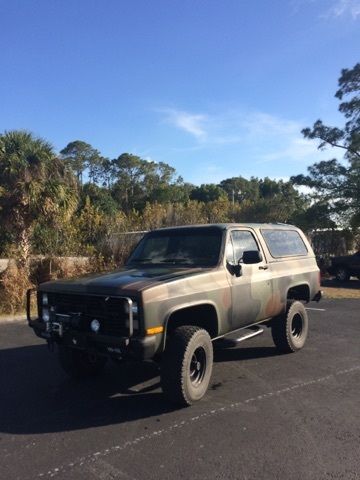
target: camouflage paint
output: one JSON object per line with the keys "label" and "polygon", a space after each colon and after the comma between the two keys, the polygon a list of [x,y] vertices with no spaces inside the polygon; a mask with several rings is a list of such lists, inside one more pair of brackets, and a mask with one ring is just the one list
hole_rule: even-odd
{"label": "camouflage paint", "polygon": [[[216,311],[218,324],[218,335],[223,335],[237,328],[263,321],[279,314],[285,309],[288,290],[299,285],[307,286],[309,290],[309,300],[313,298],[320,289],[319,280],[319,272],[311,246],[302,232],[294,226],[275,224],[220,224],[214,225],[223,231],[223,240],[219,265],[211,268],[155,267],[124,269],[108,274],[87,276],[76,280],[66,280],[44,283],[38,289],[45,292],[117,295],[129,296],[139,303],[142,312],[144,328],[166,325],[175,311],[197,305],[212,305]],[[226,245],[232,230],[249,230],[255,236],[263,256],[263,260],[260,264],[242,265],[242,275],[238,277],[231,273],[224,254]],[[291,230],[298,231],[308,250],[308,255],[277,258],[273,258],[260,231],[265,228]],[[164,346],[165,335],[156,335],[156,347],[161,350]]]}

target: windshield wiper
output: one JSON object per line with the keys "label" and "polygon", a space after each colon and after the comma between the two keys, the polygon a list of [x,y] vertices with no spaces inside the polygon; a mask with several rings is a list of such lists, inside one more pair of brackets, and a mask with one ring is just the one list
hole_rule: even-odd
{"label": "windshield wiper", "polygon": [[138,258],[140,259],[136,259],[130,260],[132,261],[128,264],[142,263],[147,262],[151,262],[152,264],[151,260],[153,259],[149,258]]}
{"label": "windshield wiper", "polygon": [[178,258],[167,258],[161,261],[160,263],[164,263],[181,264],[192,264],[188,261],[190,260],[185,258],[180,258],[176,257]]}

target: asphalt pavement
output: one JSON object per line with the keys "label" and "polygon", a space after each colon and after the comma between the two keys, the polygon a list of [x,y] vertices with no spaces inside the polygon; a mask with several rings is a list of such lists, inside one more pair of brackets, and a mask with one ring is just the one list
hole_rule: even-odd
{"label": "asphalt pavement", "polygon": [[360,300],[325,300],[317,304],[309,304],[310,328],[309,338],[303,350],[295,354],[280,355],[276,352],[269,331],[230,349],[217,350],[210,390],[202,401],[189,408],[175,409],[166,402],[161,393],[157,367],[153,363],[116,365],[110,363],[101,377],[78,383],[67,378],[58,365],[57,359],[23,322],[0,323],[0,479],[91,479],[113,480],[186,479],[301,480],[360,479]]}

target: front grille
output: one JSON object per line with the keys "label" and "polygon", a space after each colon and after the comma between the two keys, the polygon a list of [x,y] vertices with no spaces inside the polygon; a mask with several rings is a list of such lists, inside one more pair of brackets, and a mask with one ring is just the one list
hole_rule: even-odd
{"label": "front grille", "polygon": [[81,331],[91,331],[90,324],[93,319],[99,320],[100,324],[100,329],[99,334],[107,335],[120,336],[128,335],[128,328],[125,323],[129,316],[125,311],[125,304],[127,300],[123,298],[104,296],[88,295],[66,294],[58,294],[50,293],[48,296],[50,306],[55,307],[56,314],[64,314],[79,318],[75,328]]}

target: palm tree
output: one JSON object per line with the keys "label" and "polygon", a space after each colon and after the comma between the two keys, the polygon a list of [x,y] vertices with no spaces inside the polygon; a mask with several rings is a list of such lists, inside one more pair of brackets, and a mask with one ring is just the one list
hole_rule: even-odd
{"label": "palm tree", "polygon": [[41,216],[50,219],[58,213],[73,210],[77,204],[77,189],[74,177],[68,170],[63,161],[57,158],[51,145],[46,141],[26,131],[10,131],[0,135],[0,217],[2,226],[9,230],[17,242],[20,252],[20,261],[25,267],[29,256],[31,235],[34,224]]}

